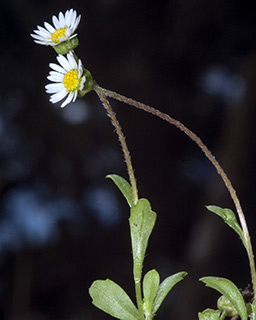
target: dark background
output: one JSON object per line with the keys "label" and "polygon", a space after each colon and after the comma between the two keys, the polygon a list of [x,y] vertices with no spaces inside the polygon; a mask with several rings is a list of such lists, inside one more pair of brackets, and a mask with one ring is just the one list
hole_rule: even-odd
{"label": "dark background", "polygon": [[[29,34],[45,21],[51,22],[52,15],[74,8],[83,16],[78,29],[80,45],[75,51],[100,85],[158,108],[178,119],[200,136],[221,163],[234,184],[245,212],[254,245],[256,190],[255,184],[256,62],[256,26],[255,11],[246,1],[186,0],[166,1],[112,0],[15,1],[0,0],[1,49],[0,54],[0,319],[9,320],[19,319],[54,320],[111,319],[91,304],[88,289],[94,280],[109,278],[120,284],[134,298],[134,292],[128,222],[129,212],[128,206],[112,182],[104,177],[111,172],[128,178],[120,147],[112,126],[95,93],[91,93],[62,109],[50,103],[44,87],[48,82],[49,62],[56,62],[54,50],[34,43]],[[209,307],[215,308],[218,294],[197,281],[201,276],[212,275],[227,277],[243,288],[251,281],[246,253],[236,235],[216,216],[208,212],[203,205],[212,204],[235,209],[221,179],[196,145],[174,127],[144,112],[111,100],[112,105],[123,128],[132,157],[140,195],[149,199],[153,208],[158,214],[157,223],[150,240],[144,271],[156,268],[163,279],[170,274],[185,270],[189,273],[188,277],[171,292],[157,315],[157,319],[197,319],[197,312]]]}

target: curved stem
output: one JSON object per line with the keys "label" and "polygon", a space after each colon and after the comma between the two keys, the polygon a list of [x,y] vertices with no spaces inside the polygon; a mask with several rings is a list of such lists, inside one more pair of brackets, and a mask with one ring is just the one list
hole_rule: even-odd
{"label": "curved stem", "polygon": [[249,260],[251,275],[252,279],[252,283],[254,294],[254,301],[256,301],[256,281],[255,264],[252,246],[248,229],[243,211],[241,207],[240,202],[236,194],[236,192],[226,174],[218,162],[200,138],[180,122],[166,114],[158,110],[147,105],[126,97],[119,94],[103,88],[97,86],[97,92],[100,91],[105,95],[113,98],[135,107],[141,109],[158,117],[166,121],[175,126],[186,134],[192,140],[197,144],[216,169],[218,173],[221,177],[230,194],[236,208],[237,213],[240,221],[244,236],[246,245],[246,248]]}
{"label": "curved stem", "polygon": [[95,88],[95,90],[108,114],[111,119],[113,126],[114,126],[120,142],[123,152],[127,168],[130,182],[133,194],[133,198],[134,204],[136,204],[138,200],[138,193],[136,181],[132,165],[130,154],[126,143],[124,134],[123,133],[120,125],[111,107],[109,102],[106,97],[105,94]]}

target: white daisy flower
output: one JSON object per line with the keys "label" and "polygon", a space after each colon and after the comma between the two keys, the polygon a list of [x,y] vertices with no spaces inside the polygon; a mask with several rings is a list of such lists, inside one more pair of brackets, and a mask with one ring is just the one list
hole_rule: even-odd
{"label": "white daisy flower", "polygon": [[81,60],[76,61],[74,55],[70,51],[65,58],[63,55],[58,55],[57,59],[60,65],[53,63],[48,64],[54,71],[50,71],[49,75],[47,78],[54,83],[49,84],[45,86],[46,92],[52,94],[50,100],[53,104],[61,100],[67,96],[66,100],[62,103],[61,107],[64,107],[72,101],[73,103],[76,99],[79,92],[84,89],[86,78],[83,74],[84,69],[83,68]]}
{"label": "white daisy flower", "polygon": [[46,45],[55,46],[70,39],[74,38],[78,34],[73,34],[77,28],[80,21],[81,15],[77,16],[76,10],[71,9],[66,11],[65,15],[60,11],[58,18],[55,16],[52,17],[52,20],[54,27],[45,21],[44,24],[45,28],[37,26],[38,30],[34,30],[35,34],[30,35],[35,39],[34,41],[39,44]]}

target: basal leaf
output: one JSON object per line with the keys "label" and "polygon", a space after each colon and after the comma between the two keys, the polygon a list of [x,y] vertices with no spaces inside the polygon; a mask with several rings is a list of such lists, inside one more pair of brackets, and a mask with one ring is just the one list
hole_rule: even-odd
{"label": "basal leaf", "polygon": [[207,209],[212,212],[220,216],[224,221],[227,224],[238,234],[242,241],[245,247],[246,247],[246,244],[245,244],[243,232],[237,220],[236,216],[232,210],[228,209],[224,209],[217,206],[212,206],[212,205],[210,206],[206,206]]}
{"label": "basal leaf", "polygon": [[149,318],[150,314],[151,314],[154,300],[158,290],[160,281],[160,277],[157,271],[155,270],[151,270],[144,276],[143,281],[143,293],[144,297],[143,302],[143,307],[146,318]]}
{"label": "basal leaf", "polygon": [[166,296],[174,286],[176,284],[182,280],[187,274],[187,272],[180,272],[166,278],[160,285],[156,296],[153,305],[152,314],[155,314],[159,308]]}
{"label": "basal leaf", "polygon": [[138,309],[135,306],[129,297],[123,289],[118,285],[114,282],[108,279],[104,280],[98,280],[93,283],[89,290],[89,294],[93,300],[92,302],[95,306],[114,317],[121,320],[137,320],[140,318]]}
{"label": "basal leaf", "polygon": [[109,178],[113,180],[113,181],[119,189],[123,195],[126,199],[130,207],[134,204],[133,198],[133,194],[132,189],[129,183],[123,178],[119,176],[114,174],[109,174],[111,175],[107,175],[107,178]]}
{"label": "basal leaf", "polygon": [[216,277],[204,277],[199,280],[206,284],[206,286],[210,287],[216,290],[226,297],[232,304],[235,308],[240,316],[242,320],[247,320],[247,312],[245,303],[241,293],[234,283],[228,279]]}
{"label": "basal leaf", "polygon": [[203,311],[204,312],[199,312],[198,314],[199,320],[219,320],[220,315],[220,311],[218,310],[216,310],[210,309],[209,308]]}
{"label": "basal leaf", "polygon": [[156,213],[152,211],[149,201],[145,199],[140,199],[135,205],[131,207],[131,214],[129,219],[131,236],[132,247],[132,251],[134,263],[134,274],[135,282],[139,282],[141,278],[142,266],[148,243],[148,240],[155,224],[156,218]]}

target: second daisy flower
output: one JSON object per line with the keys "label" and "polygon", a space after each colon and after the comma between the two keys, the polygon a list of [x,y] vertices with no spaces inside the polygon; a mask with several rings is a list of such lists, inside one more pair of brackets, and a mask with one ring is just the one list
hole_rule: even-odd
{"label": "second daisy flower", "polygon": [[83,90],[85,85],[86,80],[86,76],[83,74],[84,70],[80,59],[77,61],[72,53],[68,53],[66,57],[62,55],[58,55],[57,59],[60,65],[53,63],[48,64],[54,70],[50,72],[47,78],[54,83],[52,83],[45,86],[46,92],[52,94],[50,100],[53,104],[61,100],[67,96],[65,100],[61,105],[61,107],[64,107],[72,101],[73,102],[75,101],[79,92]]}

